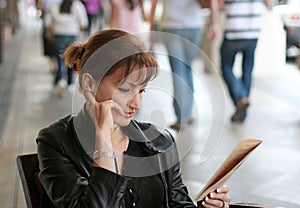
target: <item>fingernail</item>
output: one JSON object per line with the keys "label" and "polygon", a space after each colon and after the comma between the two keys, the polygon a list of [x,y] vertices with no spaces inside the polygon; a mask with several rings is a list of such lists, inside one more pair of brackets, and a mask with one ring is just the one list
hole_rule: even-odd
{"label": "fingernail", "polygon": [[205,206],[205,202],[203,201],[202,200],[202,205]]}
{"label": "fingernail", "polygon": [[210,193],[210,197],[213,198],[214,196],[214,194],[212,193]]}
{"label": "fingernail", "polygon": [[210,200],[209,199],[206,195],[205,200],[206,201]]}
{"label": "fingernail", "polygon": [[222,190],[218,188],[216,191],[218,193],[222,192],[220,191]]}

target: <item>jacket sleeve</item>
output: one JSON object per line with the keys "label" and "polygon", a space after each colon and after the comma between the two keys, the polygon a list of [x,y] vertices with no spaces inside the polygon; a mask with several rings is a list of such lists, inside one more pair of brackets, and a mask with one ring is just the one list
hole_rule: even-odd
{"label": "jacket sleeve", "polygon": [[178,153],[176,146],[176,144],[171,134],[167,132],[166,131],[165,136],[168,138],[173,142],[171,154],[173,155],[172,158],[177,158],[177,161],[174,166],[173,166],[165,172],[165,181],[167,182],[169,199],[169,207],[176,208],[194,208],[196,207],[193,201],[190,197],[187,188],[182,181],[181,170]]}
{"label": "jacket sleeve", "polygon": [[59,143],[59,140],[54,140],[52,135],[46,132],[41,132],[37,141],[37,149],[40,168],[39,178],[50,199],[56,207],[87,207],[91,208],[114,207],[121,207],[123,197],[127,184],[127,179],[124,177],[101,168],[91,167],[90,175],[88,176],[85,174],[81,173],[75,165],[74,160],[72,163],[72,158],[65,154],[63,147],[58,144],[55,144],[55,142]]}
{"label": "jacket sleeve", "polygon": [[194,203],[190,197],[186,186],[183,184],[181,174],[180,167],[179,163],[173,167],[171,172],[168,173],[172,175],[169,175],[170,179],[169,180],[169,186],[170,192],[169,190],[170,197],[169,195],[170,203],[170,207],[175,208],[194,208],[196,207]]}

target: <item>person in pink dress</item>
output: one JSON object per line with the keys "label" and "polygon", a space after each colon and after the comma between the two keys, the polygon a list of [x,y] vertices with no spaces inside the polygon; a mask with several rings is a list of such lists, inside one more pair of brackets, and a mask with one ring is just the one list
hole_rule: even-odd
{"label": "person in pink dress", "polygon": [[111,29],[120,29],[126,31],[130,33],[137,33],[142,31],[143,24],[146,20],[146,16],[144,11],[143,4],[142,0],[111,0],[111,17],[110,15],[109,25]]}

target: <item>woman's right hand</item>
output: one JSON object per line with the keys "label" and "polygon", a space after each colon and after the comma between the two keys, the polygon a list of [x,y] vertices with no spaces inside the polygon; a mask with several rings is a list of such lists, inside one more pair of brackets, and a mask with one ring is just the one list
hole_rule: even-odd
{"label": "woman's right hand", "polygon": [[88,112],[93,119],[95,124],[96,130],[106,131],[110,133],[112,133],[115,127],[112,111],[113,110],[123,112],[120,106],[112,100],[108,100],[101,102],[97,102],[92,92],[89,92],[85,91],[84,94],[86,98]]}
{"label": "woman's right hand", "polygon": [[110,138],[112,133],[117,126],[114,121],[113,111],[115,111],[119,113],[119,114],[123,114],[125,115],[121,107],[115,102],[112,99],[101,102],[97,102],[92,92],[86,91],[84,93],[86,99],[87,105],[87,109],[90,115],[94,122],[96,130],[96,136],[99,136],[108,142],[108,144],[111,144]]}
{"label": "woman's right hand", "polygon": [[97,102],[95,98],[91,92],[84,92],[86,100],[86,108],[94,122],[96,131],[95,134],[95,150],[115,154],[116,159],[109,158],[105,157],[100,157],[94,160],[94,166],[104,168],[113,172],[117,173],[121,173],[122,168],[123,154],[116,154],[117,150],[113,148],[112,141],[112,134],[114,130],[115,130],[117,126],[114,121],[113,111],[117,111],[117,113],[125,114],[124,113],[120,106],[115,102],[112,99],[101,102]]}

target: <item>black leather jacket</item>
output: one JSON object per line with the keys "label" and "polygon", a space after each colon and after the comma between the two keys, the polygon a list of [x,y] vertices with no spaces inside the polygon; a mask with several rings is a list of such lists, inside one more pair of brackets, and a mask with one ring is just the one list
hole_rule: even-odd
{"label": "black leather jacket", "polygon": [[[38,157],[40,165],[40,169],[39,178],[49,197],[56,207],[77,207],[100,208],[106,207],[111,208],[118,208],[125,207],[124,198],[124,193],[126,189],[129,176],[119,175],[102,168],[92,166],[93,161],[90,154],[94,149],[88,150],[95,144],[89,145],[85,144],[85,140],[87,135],[78,137],[78,129],[84,123],[92,124],[91,119],[82,112],[79,119],[73,116],[68,116],[40,131],[37,140]],[[162,133],[149,124],[141,123],[133,120],[129,126],[122,129],[129,134],[135,134],[134,137],[141,137],[142,141],[137,141],[147,156],[152,156],[153,160],[151,164],[155,167],[150,170],[158,171],[163,182],[165,195],[163,208],[167,208],[186,207],[184,208],[196,207],[188,194],[186,187],[182,181],[176,146],[172,136],[168,133]],[[87,130],[88,134],[94,135],[93,128]]]}

